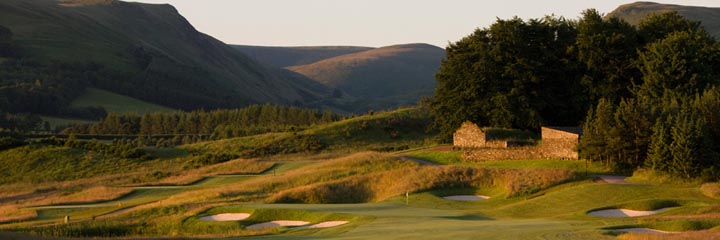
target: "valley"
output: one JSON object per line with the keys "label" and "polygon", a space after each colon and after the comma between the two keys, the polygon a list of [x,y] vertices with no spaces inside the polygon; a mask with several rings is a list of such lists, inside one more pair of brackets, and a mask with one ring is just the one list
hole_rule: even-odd
{"label": "valley", "polygon": [[[4,0],[0,2],[0,239],[543,239],[720,239],[720,44],[717,40],[720,8],[639,2],[625,4],[606,14],[592,8],[582,10],[576,18],[551,14],[538,18],[495,18],[491,25],[479,26],[441,47],[426,43],[341,44],[313,46],[267,46],[228,44],[199,30],[190,20],[207,13],[196,10],[150,0],[131,2],[116,0]],[[342,25],[354,32],[383,27],[373,22],[390,8],[400,22],[422,3],[398,6],[388,3],[368,13],[347,2],[319,4],[263,13],[280,19],[299,12],[307,15],[277,25],[301,38],[313,38],[302,25],[321,18],[320,28],[358,17],[361,25]],[[250,15],[264,4],[252,0],[195,4],[232,9],[237,16],[203,15],[228,31],[248,34],[239,30],[247,27],[260,34],[269,19],[230,23],[226,18]],[[434,8],[428,30],[462,18],[460,9],[449,14]],[[382,39],[414,34],[410,27],[372,36]],[[340,15],[324,20],[322,12]]]}

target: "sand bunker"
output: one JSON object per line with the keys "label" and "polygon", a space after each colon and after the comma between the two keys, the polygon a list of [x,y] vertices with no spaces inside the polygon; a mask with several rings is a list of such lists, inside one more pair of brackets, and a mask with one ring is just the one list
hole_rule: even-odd
{"label": "sand bunker", "polygon": [[668,208],[661,209],[650,211],[641,211],[626,209],[609,209],[589,212],[588,215],[594,216],[605,217],[633,217],[646,216],[655,214],[659,213],[668,209]]}
{"label": "sand bunker", "polygon": [[306,229],[323,228],[327,228],[334,227],[346,224],[349,222],[347,221],[326,221],[328,222],[323,222],[316,224],[308,226],[304,226],[298,228],[300,229]]}
{"label": "sand bunker", "polygon": [[628,182],[624,180],[628,177],[622,176],[618,176],[604,175],[600,175],[602,176],[598,176],[599,181],[611,184],[631,184]]}
{"label": "sand bunker", "polygon": [[266,228],[277,227],[286,226],[284,227],[289,227],[304,226],[309,224],[309,222],[301,221],[279,220],[275,220],[277,221],[274,221],[262,223],[251,225],[246,227],[246,229],[251,229],[253,230]]}
{"label": "sand bunker", "polygon": [[198,219],[205,221],[238,221],[243,220],[251,216],[247,213],[224,213],[222,214],[213,215],[209,216],[201,217]]}
{"label": "sand bunker", "polygon": [[491,197],[479,195],[455,195],[453,196],[449,196],[443,197],[444,199],[458,201],[475,201],[486,200],[490,198]]}
{"label": "sand bunker", "polygon": [[662,234],[675,233],[677,232],[672,232],[659,230],[647,228],[628,228],[626,229],[617,229],[617,231],[632,233],[651,233]]}

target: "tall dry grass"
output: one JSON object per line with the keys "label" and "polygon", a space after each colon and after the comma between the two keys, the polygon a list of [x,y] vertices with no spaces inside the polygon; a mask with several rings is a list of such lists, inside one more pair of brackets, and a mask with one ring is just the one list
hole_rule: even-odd
{"label": "tall dry grass", "polygon": [[16,205],[5,205],[0,207],[0,223],[5,223],[12,222],[29,220],[37,217],[37,212],[32,209],[23,208]]}
{"label": "tall dry grass", "polygon": [[163,179],[149,185],[166,185],[170,184],[175,185],[184,185],[193,183],[209,176],[227,174],[258,174],[268,170],[274,166],[274,163],[269,161],[263,161],[259,159],[237,159],[222,163],[199,168],[181,172]]}
{"label": "tall dry grass", "polygon": [[128,194],[134,191],[130,188],[99,186],[92,187],[75,192],[70,193],[53,195],[41,200],[32,203],[33,206],[53,205],[76,204],[94,203],[103,201],[107,201],[119,198]]}
{"label": "tall dry grass", "polygon": [[492,169],[452,166],[425,166],[399,169],[356,176],[344,179],[328,182],[321,182],[282,191],[267,198],[271,202],[298,203],[353,203],[381,201],[394,196],[400,195],[406,192],[415,192],[433,189],[462,188],[502,188],[506,193],[506,198],[535,192],[574,177],[574,173],[570,171],[549,169],[537,170],[522,170]]}
{"label": "tall dry grass", "polygon": [[359,175],[418,166],[415,162],[400,159],[389,154],[373,152],[361,152],[309,165],[276,176],[268,175],[217,188],[191,191],[174,195],[162,202],[166,204],[173,204],[190,203],[196,201],[226,200],[241,201],[251,201],[262,200],[271,195],[284,190],[323,182],[327,182]]}
{"label": "tall dry grass", "polygon": [[451,188],[499,188],[506,192],[506,198],[532,193],[575,177],[573,171],[554,169],[505,169],[452,166],[427,166],[421,167],[415,162],[403,160],[389,154],[370,152],[362,152],[310,165],[276,176],[265,176],[218,188],[191,191],[175,195],[163,201],[163,204],[178,204],[202,201],[208,202],[217,201],[254,201],[320,203],[349,203],[381,201],[390,197],[402,194],[407,191],[414,192],[432,189]]}
{"label": "tall dry grass", "polygon": [[705,183],[701,185],[700,189],[703,194],[709,197],[714,198],[720,198],[720,183],[714,182],[716,183]]}

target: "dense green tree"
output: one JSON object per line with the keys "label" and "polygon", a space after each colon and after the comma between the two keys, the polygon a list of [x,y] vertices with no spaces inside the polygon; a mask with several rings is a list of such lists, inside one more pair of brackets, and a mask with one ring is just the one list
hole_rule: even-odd
{"label": "dense green tree", "polygon": [[[139,116],[133,113],[125,114],[110,113],[97,124],[76,125],[63,131],[67,133],[89,134],[104,135],[142,135],[146,136],[183,134],[184,135],[211,135],[215,138],[224,138],[249,135],[271,131],[286,131],[291,128],[305,127],[320,123],[327,123],[339,120],[341,116],[328,111],[323,112],[313,109],[306,109],[291,107],[285,107],[273,105],[253,105],[239,109],[206,111],[202,110],[190,112],[164,113],[149,113]],[[189,137],[186,142],[192,142],[192,137]]]}
{"label": "dense green tree", "polygon": [[678,176],[689,178],[700,176],[704,168],[712,166],[717,160],[717,154],[713,151],[713,147],[706,130],[706,124],[703,119],[697,117],[689,110],[677,117],[671,131],[673,140],[669,147],[669,151],[672,156],[672,160],[670,172]]}
{"label": "dense green tree", "polygon": [[634,167],[641,166],[647,157],[647,150],[650,143],[651,131],[653,122],[649,120],[650,112],[649,105],[634,99],[622,99],[615,112],[615,124],[612,130],[610,140],[608,147],[613,150],[614,154],[609,155],[612,157],[618,156],[614,160],[616,167],[627,169],[631,169]]}
{"label": "dense green tree", "polygon": [[701,24],[699,21],[694,21],[687,19],[675,11],[670,12],[658,13],[653,13],[641,20],[638,26],[638,31],[644,43],[648,44],[665,38],[671,33],[684,31],[685,32],[693,32],[702,31]]}
{"label": "dense green tree", "polygon": [[597,10],[590,9],[583,12],[582,18],[577,22],[577,39],[576,44],[579,60],[584,64],[585,70],[582,79],[583,86],[592,103],[597,102],[601,97],[616,103],[622,98],[631,96],[629,87],[633,81],[640,79],[640,73],[634,65],[637,56],[636,49],[640,48],[640,43],[637,31],[633,26],[622,20],[614,17],[607,19],[603,18]]}
{"label": "dense green tree", "polygon": [[652,135],[650,144],[648,148],[648,156],[645,162],[645,166],[651,169],[658,171],[666,172],[669,170],[672,160],[672,156],[669,147],[672,142],[672,134],[668,125],[672,124],[672,117],[667,119],[658,119],[653,127]]}
{"label": "dense green tree", "polygon": [[436,119],[436,125],[440,130],[442,138],[447,139],[462,122],[469,120],[484,126],[490,125],[528,129],[539,129],[540,124],[577,124],[587,105],[579,85],[576,57],[571,49],[575,41],[576,34],[573,23],[561,18],[547,17],[542,19],[533,19],[526,21],[516,18],[508,20],[498,20],[488,28],[477,30],[472,34],[455,43],[450,44],[446,50],[447,58],[442,62],[440,70],[436,76],[438,83],[435,96],[431,104],[431,109]]}
{"label": "dense green tree", "polygon": [[689,32],[672,32],[664,39],[651,43],[640,54],[640,69],[643,74],[643,82],[637,90],[637,97],[645,99],[661,99],[668,89],[673,94],[684,96],[693,95],[701,92],[709,86],[717,84],[720,79],[720,49],[717,42],[707,33],[703,31]]}
{"label": "dense green tree", "polygon": [[581,158],[604,161],[607,166],[611,166],[611,158],[616,157],[608,147],[611,142],[611,133],[615,132],[615,111],[614,106],[611,102],[604,99],[600,99],[596,107],[589,110],[583,129],[583,136],[580,140],[579,146]]}

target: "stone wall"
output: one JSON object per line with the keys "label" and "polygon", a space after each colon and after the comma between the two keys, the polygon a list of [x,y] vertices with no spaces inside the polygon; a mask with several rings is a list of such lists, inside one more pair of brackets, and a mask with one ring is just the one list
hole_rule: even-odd
{"label": "stone wall", "polygon": [[[542,142],[535,146],[524,146],[505,148],[493,148],[487,147],[468,149],[463,150],[462,158],[468,161],[512,160],[533,159],[578,159],[578,154],[576,150],[580,135],[577,128],[570,129],[554,128],[542,128]],[[505,146],[510,146],[506,141]]]}
{"label": "stone wall", "polygon": [[476,148],[485,147],[486,143],[486,136],[485,132],[480,129],[477,125],[469,121],[465,121],[461,126],[453,135],[453,146],[460,148]]}

